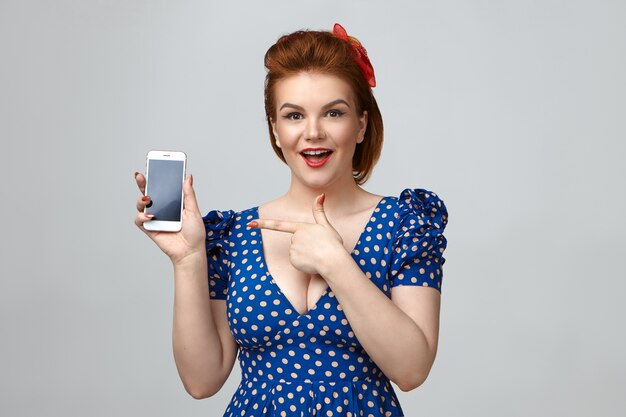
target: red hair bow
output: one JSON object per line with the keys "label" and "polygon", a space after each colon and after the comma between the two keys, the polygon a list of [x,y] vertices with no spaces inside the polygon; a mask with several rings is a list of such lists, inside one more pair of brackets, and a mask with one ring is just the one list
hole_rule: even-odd
{"label": "red hair bow", "polygon": [[373,68],[366,51],[357,38],[348,35],[345,29],[339,24],[335,23],[333,30],[333,35],[350,43],[353,51],[354,58],[367,82],[370,87],[376,87],[376,82]]}

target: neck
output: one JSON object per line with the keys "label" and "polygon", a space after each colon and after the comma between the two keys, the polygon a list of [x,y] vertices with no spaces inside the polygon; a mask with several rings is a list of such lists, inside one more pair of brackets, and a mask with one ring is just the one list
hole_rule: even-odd
{"label": "neck", "polygon": [[350,213],[354,208],[354,204],[360,194],[365,192],[354,180],[352,176],[344,176],[339,180],[323,187],[311,187],[301,182],[292,174],[291,182],[289,190],[283,197],[290,206],[299,211],[310,211],[315,198],[319,195],[325,193],[325,201],[324,206],[329,211],[337,213]]}

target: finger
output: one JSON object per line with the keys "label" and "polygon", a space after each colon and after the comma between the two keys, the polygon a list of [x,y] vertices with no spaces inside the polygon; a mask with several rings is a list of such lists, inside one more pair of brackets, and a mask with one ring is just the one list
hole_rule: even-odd
{"label": "finger", "polygon": [[193,177],[191,174],[184,182],[183,186],[184,198],[183,204],[185,209],[195,213],[199,213],[199,210],[196,198],[195,191],[193,188]]}
{"label": "finger", "polygon": [[135,179],[138,186],[142,194],[145,194],[145,190],[146,180],[144,175],[138,172],[135,172]]}
{"label": "finger", "polygon": [[327,218],[325,212],[323,204],[325,199],[325,194],[321,194],[315,199],[313,207],[313,215],[317,224],[330,225],[330,223]]}
{"label": "finger", "polygon": [[135,218],[135,225],[142,229],[143,229],[143,224],[149,221],[151,221],[154,216],[154,214],[144,213],[138,213],[136,217]]}
{"label": "finger", "polygon": [[302,223],[290,222],[278,220],[262,219],[257,219],[248,223],[247,226],[252,228],[265,229],[273,230],[278,231],[290,233],[294,233],[297,231],[298,227],[302,225]]}
{"label": "finger", "polygon": [[142,196],[137,202],[137,209],[139,212],[143,212],[146,207],[150,205],[151,201],[151,198],[148,196]]}

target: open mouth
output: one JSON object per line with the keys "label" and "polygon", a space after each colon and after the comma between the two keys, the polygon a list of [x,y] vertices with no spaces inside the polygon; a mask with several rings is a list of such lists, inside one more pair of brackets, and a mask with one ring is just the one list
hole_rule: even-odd
{"label": "open mouth", "polygon": [[331,155],[333,151],[329,149],[307,149],[300,153],[304,160],[309,166],[314,167],[319,167],[325,164]]}

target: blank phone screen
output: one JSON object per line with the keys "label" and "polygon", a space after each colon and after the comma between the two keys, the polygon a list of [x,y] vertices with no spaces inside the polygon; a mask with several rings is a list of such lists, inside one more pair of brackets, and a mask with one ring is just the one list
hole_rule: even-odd
{"label": "blank phone screen", "polygon": [[155,215],[154,220],[167,221],[181,221],[181,209],[182,187],[184,172],[184,168],[183,161],[154,160],[150,159],[148,163],[147,194],[151,197],[152,204],[146,211]]}

